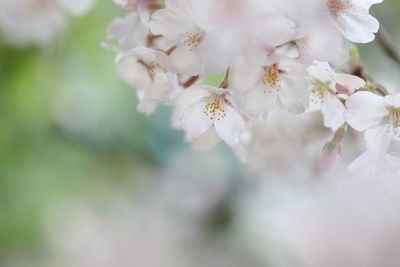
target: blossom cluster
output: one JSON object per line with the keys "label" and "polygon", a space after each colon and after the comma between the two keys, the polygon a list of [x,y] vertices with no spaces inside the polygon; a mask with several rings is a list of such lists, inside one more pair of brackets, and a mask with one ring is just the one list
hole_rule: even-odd
{"label": "blossom cluster", "polygon": [[[293,114],[318,111],[322,113],[324,126],[332,130],[334,138],[323,149],[323,165],[329,167],[339,153],[348,125],[359,131],[365,131],[368,151],[351,165],[355,167],[382,159],[386,154],[390,141],[400,139],[400,95],[379,95],[379,91],[362,75],[352,72],[348,55],[352,44],[373,42],[380,23],[369,13],[371,6],[384,0],[310,0],[306,2],[295,0],[122,0],[114,1],[126,10],[126,15],[113,20],[107,29],[108,39],[103,46],[117,53],[116,72],[118,77],[135,89],[139,100],[138,111],[147,115],[152,114],[160,103],[172,107],[172,127],[185,133],[185,139],[199,150],[207,150],[222,141],[231,146],[239,146],[255,121],[268,120],[268,112],[282,108]],[[211,77],[221,77],[218,84],[209,83]]]}

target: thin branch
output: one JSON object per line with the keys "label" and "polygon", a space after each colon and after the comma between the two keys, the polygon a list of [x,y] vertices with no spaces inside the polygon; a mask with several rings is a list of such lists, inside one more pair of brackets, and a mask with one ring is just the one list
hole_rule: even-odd
{"label": "thin branch", "polygon": [[388,56],[394,61],[398,64],[400,65],[400,55],[396,48],[392,39],[388,32],[387,32],[383,26],[382,25],[378,33],[377,34],[377,39]]}

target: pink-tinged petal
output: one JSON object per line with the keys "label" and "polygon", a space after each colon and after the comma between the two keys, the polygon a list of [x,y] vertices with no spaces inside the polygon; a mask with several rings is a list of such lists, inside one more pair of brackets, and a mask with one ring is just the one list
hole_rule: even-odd
{"label": "pink-tinged petal", "polygon": [[329,128],[335,131],[339,128],[345,123],[344,114],[346,109],[345,108],[344,104],[340,101],[338,97],[328,92],[321,107],[321,111],[323,115],[324,119],[324,126]]}
{"label": "pink-tinged petal", "polygon": [[355,91],[355,89],[347,86],[342,85],[344,84],[336,83],[335,90],[336,88],[337,93],[342,94],[348,95],[352,95]]}
{"label": "pink-tinged petal", "polygon": [[192,141],[192,145],[193,149],[201,152],[206,151],[207,151],[213,148],[218,144],[219,144],[221,140],[216,131],[214,127],[211,127],[208,131],[204,133],[197,138],[193,140]]}
{"label": "pink-tinged petal", "polygon": [[375,94],[368,92],[358,92],[349,97],[349,98],[346,102],[347,109],[345,113],[345,118],[351,127],[358,131],[362,131],[371,128],[375,127],[381,124],[384,118],[388,113],[387,109],[385,107],[384,102],[384,98]]}
{"label": "pink-tinged petal", "polygon": [[198,103],[193,105],[187,108],[184,112],[182,119],[182,128],[186,131],[188,136],[190,140],[192,140],[198,137],[202,134],[209,130],[212,125],[212,120],[204,114],[206,108],[205,108],[207,103],[203,102]]}
{"label": "pink-tinged petal", "polygon": [[380,160],[382,159],[384,155],[371,151],[366,151],[366,152],[353,161],[348,167],[348,169],[350,172],[354,172],[358,170],[364,169],[366,167],[370,167],[370,166],[375,164]]}
{"label": "pink-tinged petal", "polygon": [[336,85],[336,89],[339,94],[344,94],[349,95],[353,94],[356,90],[361,88],[365,86],[365,81],[362,79],[356,76],[347,74],[336,74],[335,73],[334,78],[337,84]]}
{"label": "pink-tinged petal", "polygon": [[387,125],[381,125],[381,126],[371,129],[367,130],[365,133],[365,137],[364,137],[367,143],[367,148],[371,151],[382,154],[386,153],[391,142],[392,138],[389,132],[388,133],[389,126]]}
{"label": "pink-tinged petal", "polygon": [[245,128],[245,123],[243,119],[239,113],[234,109],[228,105],[226,107],[226,117],[219,120],[215,120],[214,125],[217,132],[221,139],[223,139],[227,144],[232,145],[238,144],[240,140],[240,135],[244,132]]}

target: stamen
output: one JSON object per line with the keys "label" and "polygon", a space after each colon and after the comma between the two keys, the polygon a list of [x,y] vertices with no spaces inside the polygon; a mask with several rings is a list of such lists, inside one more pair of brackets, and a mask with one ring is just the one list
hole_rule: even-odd
{"label": "stamen", "polygon": [[156,74],[158,69],[162,69],[162,67],[160,65],[153,61],[149,63],[147,63],[144,61],[140,59],[137,62],[145,67],[149,74],[153,80]]}
{"label": "stamen", "polygon": [[188,47],[191,52],[193,49],[199,47],[203,40],[204,40],[205,34],[204,32],[200,32],[195,34],[188,32],[186,33],[188,37],[184,42]]}
{"label": "stamen", "polygon": [[272,88],[279,90],[280,77],[279,79],[280,72],[281,73],[276,64],[275,64],[271,66],[264,66],[264,73],[263,82],[266,88],[267,88],[270,90],[269,92],[270,94],[272,89],[269,87],[274,87]]}
{"label": "stamen", "polygon": [[311,102],[316,103],[323,103],[326,93],[328,93],[330,89],[330,82],[324,82],[320,80],[314,80],[311,94]]}
{"label": "stamen", "polygon": [[205,109],[204,114],[208,117],[213,121],[217,119],[218,120],[224,119],[226,117],[225,100],[224,96],[222,95],[216,95],[212,96],[210,100],[211,100],[205,107]]}
{"label": "stamen", "polygon": [[388,131],[396,136],[400,138],[400,108],[396,108],[392,107],[390,111],[389,124],[390,126]]}
{"label": "stamen", "polygon": [[337,13],[345,11],[351,7],[352,5],[349,0],[328,0],[328,6],[329,10],[333,13]]}

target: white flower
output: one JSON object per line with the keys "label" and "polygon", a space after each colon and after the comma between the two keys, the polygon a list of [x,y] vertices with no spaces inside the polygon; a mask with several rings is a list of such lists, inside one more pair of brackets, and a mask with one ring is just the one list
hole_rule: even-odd
{"label": "white flower", "polygon": [[162,52],[143,47],[138,47],[122,55],[117,62],[117,75],[132,87],[137,89],[137,94],[140,101],[138,107],[138,111],[148,115],[154,112],[159,102],[167,102],[170,100],[171,86],[166,71],[156,62],[157,54]]}
{"label": "white flower", "polygon": [[[118,44],[116,50],[121,52],[125,52],[139,45],[145,45],[145,39],[149,32],[143,25],[140,19],[138,14],[134,12],[129,12],[126,16],[122,17],[118,17],[113,20],[109,25],[107,29],[107,35],[108,39],[113,39],[117,40]],[[106,44],[105,43],[106,47],[111,45]]]}
{"label": "white flower", "polygon": [[347,91],[351,93],[365,85],[365,81],[358,77],[349,74],[335,73],[327,62],[316,61],[313,65],[308,68],[308,72],[311,80],[311,86],[310,109],[315,110],[320,109],[324,118],[324,126],[330,128],[335,131],[345,123],[344,115],[345,107],[338,95]]}
{"label": "white flower", "polygon": [[335,25],[343,35],[344,37],[353,42],[358,43],[367,43],[375,39],[375,34],[379,29],[379,22],[374,17],[369,14],[370,7],[374,4],[380,3],[384,0],[327,0],[327,7],[331,18]]}
{"label": "white flower", "polygon": [[305,66],[295,59],[283,58],[279,56],[269,56],[266,51],[258,50],[253,50],[247,57],[236,64],[232,68],[232,83],[240,92],[245,94],[242,100],[242,105],[244,110],[250,117],[255,119],[261,115],[266,115],[269,110],[275,106],[277,102],[282,104],[289,112],[296,114],[303,113],[308,106],[309,92],[309,86],[305,76],[306,70]]}
{"label": "white flower", "polygon": [[211,136],[213,135],[212,128],[214,128],[218,136],[229,145],[234,145],[238,143],[240,136],[245,129],[245,122],[240,114],[229,89],[216,88],[203,85],[195,85],[180,92],[175,99],[176,117],[179,121],[179,127],[187,133],[187,138],[191,141],[199,138],[204,134]]}
{"label": "white flower", "polygon": [[63,31],[66,26],[67,17],[68,13],[79,15],[83,15],[93,4],[94,0],[17,0],[0,0],[0,30],[3,31],[7,40],[16,45],[22,46],[35,45],[47,45],[52,41]]}
{"label": "white flower", "polygon": [[386,153],[392,140],[400,141],[400,94],[387,96],[383,97],[369,92],[358,92],[349,97],[349,98],[346,102],[347,109],[345,113],[345,119],[351,127],[358,131],[365,131],[365,138],[368,150],[381,155]]}

